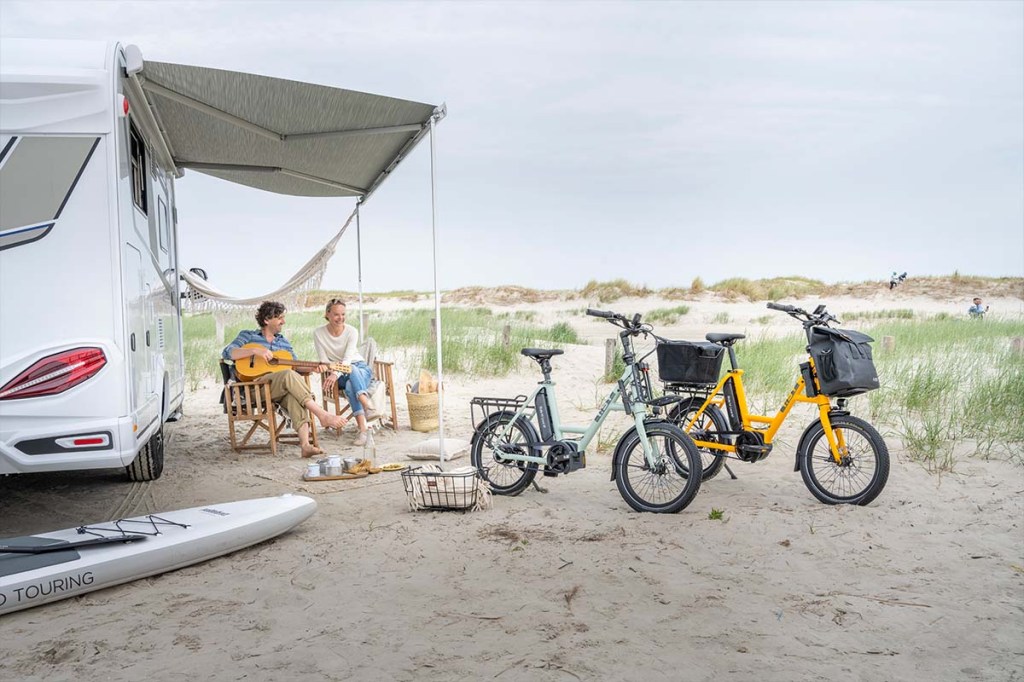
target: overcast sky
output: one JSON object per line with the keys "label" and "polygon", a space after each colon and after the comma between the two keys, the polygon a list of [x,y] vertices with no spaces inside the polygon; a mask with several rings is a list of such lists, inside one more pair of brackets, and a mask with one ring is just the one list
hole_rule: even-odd
{"label": "overcast sky", "polygon": [[[0,36],[100,39],[139,45],[144,58],[252,72],[448,106],[449,115],[437,128],[437,207],[441,287],[512,284],[541,288],[579,288],[589,280],[621,278],[653,287],[688,286],[697,275],[709,284],[730,276],[759,277],[797,274],[831,281],[885,279],[892,270],[923,274],[1024,275],[1024,2],[547,2],[481,3],[313,2],[61,2],[0,0]],[[182,266],[206,268],[213,283],[233,295],[259,295],[283,283],[338,230],[354,200],[295,198],[259,192],[188,171],[177,185]],[[361,215],[365,290],[431,289],[430,156],[426,140],[365,206]],[[343,239],[324,280],[325,288],[356,289],[354,229]]]}

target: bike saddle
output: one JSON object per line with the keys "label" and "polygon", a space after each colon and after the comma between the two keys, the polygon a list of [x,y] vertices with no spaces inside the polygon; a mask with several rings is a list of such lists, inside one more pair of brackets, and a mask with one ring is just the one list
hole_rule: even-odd
{"label": "bike saddle", "polygon": [[525,348],[521,350],[521,354],[528,357],[531,357],[539,361],[548,360],[553,356],[563,354],[565,350],[557,349],[547,349]]}
{"label": "bike saddle", "polygon": [[735,340],[745,339],[745,334],[737,333],[708,333],[705,337],[707,341],[725,346],[731,345]]}

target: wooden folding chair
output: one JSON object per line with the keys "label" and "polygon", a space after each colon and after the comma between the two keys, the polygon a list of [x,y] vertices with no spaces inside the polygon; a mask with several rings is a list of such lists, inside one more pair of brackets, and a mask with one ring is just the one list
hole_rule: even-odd
{"label": "wooden folding chair", "polygon": [[[377,359],[377,345],[373,337],[368,337],[361,345],[360,352],[372,369],[374,380],[383,384],[385,388],[385,394],[390,404],[390,422],[387,421],[387,413],[385,409],[379,409],[380,419],[394,430],[398,431],[397,410],[393,374],[393,362]],[[345,416],[351,412],[351,407],[343,391],[337,391],[337,384],[329,385],[322,383],[322,404],[325,410],[333,410],[336,415]],[[322,381],[327,377],[323,374]],[[380,408],[386,408],[383,404]]]}
{"label": "wooden folding chair", "polygon": [[[232,363],[221,359],[220,364],[224,385],[221,400],[228,418],[229,433],[232,449],[237,452],[269,448],[272,454],[276,456],[278,443],[299,445],[298,432],[284,433],[287,417],[279,412],[277,403],[272,402],[269,381],[265,378],[245,382],[235,379]],[[313,447],[319,447],[317,431],[314,416],[310,413],[310,439]],[[269,435],[267,443],[250,443],[251,438],[261,430]],[[248,429],[243,436],[239,437],[238,428],[244,429],[247,423]],[[309,375],[303,375],[308,388],[310,384]]]}

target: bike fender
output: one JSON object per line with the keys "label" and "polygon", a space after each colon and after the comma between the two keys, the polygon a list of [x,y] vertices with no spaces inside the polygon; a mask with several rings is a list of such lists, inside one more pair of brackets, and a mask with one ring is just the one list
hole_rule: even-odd
{"label": "bike fender", "polygon": [[822,426],[820,420],[815,420],[805,429],[798,442],[796,449],[795,458],[794,471],[800,471],[800,457],[805,448],[805,443],[809,440],[811,432]]}
{"label": "bike fender", "polygon": [[631,435],[636,433],[636,427],[634,426],[623,433],[618,442],[614,451],[611,467],[611,475],[610,480],[615,481],[616,479],[617,464],[621,456],[625,446],[625,442]]}

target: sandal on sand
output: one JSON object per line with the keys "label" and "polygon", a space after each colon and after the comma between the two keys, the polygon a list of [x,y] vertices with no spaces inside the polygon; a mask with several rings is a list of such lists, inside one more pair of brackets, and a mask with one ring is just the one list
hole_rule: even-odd
{"label": "sandal on sand", "polygon": [[367,431],[360,431],[354,440],[353,443],[354,446],[362,446],[366,445],[368,438]]}

